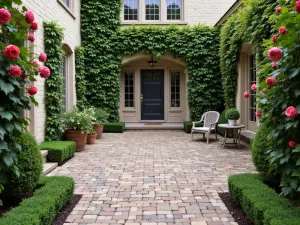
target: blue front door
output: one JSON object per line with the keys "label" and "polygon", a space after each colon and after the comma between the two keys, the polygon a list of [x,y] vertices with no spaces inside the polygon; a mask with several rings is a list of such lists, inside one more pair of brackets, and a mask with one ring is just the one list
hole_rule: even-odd
{"label": "blue front door", "polygon": [[142,108],[141,113],[142,111],[141,119],[144,120],[164,120],[164,70],[141,70],[141,94],[142,94],[141,98],[142,102],[141,106]]}

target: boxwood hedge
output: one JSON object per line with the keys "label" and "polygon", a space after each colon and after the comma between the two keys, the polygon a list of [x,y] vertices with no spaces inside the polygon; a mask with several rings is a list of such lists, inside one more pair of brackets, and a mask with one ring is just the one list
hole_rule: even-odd
{"label": "boxwood hedge", "polygon": [[102,132],[107,133],[123,133],[125,129],[125,123],[123,122],[117,122],[113,123],[108,123],[104,125],[104,131]]}

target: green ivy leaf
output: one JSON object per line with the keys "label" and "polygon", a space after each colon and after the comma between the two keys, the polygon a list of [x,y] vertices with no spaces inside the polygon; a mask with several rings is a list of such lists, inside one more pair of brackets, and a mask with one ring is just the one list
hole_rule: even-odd
{"label": "green ivy leaf", "polygon": [[11,84],[7,83],[6,83],[2,80],[0,78],[0,90],[2,90],[6,95],[14,91],[15,90],[14,88]]}

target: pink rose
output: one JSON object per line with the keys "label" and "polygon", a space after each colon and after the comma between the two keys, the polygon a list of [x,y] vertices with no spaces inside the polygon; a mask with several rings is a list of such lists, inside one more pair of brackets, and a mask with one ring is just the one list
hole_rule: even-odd
{"label": "pink rose", "polygon": [[296,12],[300,13],[300,0],[298,0],[295,5],[295,8]]}
{"label": "pink rose", "polygon": [[22,75],[22,71],[20,67],[18,66],[11,66],[8,72],[9,72],[10,75],[14,77],[20,77]]}
{"label": "pink rose", "polygon": [[278,8],[277,6],[275,10],[277,14],[281,13],[282,9],[281,5],[280,7],[279,5]]}
{"label": "pink rose", "polygon": [[20,78],[25,79],[27,78],[27,75],[24,73],[22,73],[20,77]]}
{"label": "pink rose", "polygon": [[20,49],[17,46],[13,45],[9,45],[6,47],[5,48],[3,52],[5,57],[10,60],[15,60],[19,57],[20,53]]}
{"label": "pink rose", "polygon": [[272,40],[274,43],[277,42],[277,38],[278,39],[277,35],[273,35],[272,38]]}
{"label": "pink rose", "polygon": [[294,149],[296,146],[297,145],[295,141],[291,140],[290,142],[289,140],[289,147],[292,149]]}
{"label": "pink rose", "polygon": [[40,67],[39,69],[40,75],[42,78],[48,78],[51,74],[51,72],[49,68],[45,66],[44,67]]}
{"label": "pink rose", "polygon": [[33,34],[29,34],[28,37],[28,39],[32,42],[36,41],[35,40],[35,38]]}
{"label": "pink rose", "polygon": [[4,9],[5,8],[1,8],[0,11],[0,25],[8,24],[10,22],[11,16],[11,15],[8,10]]}
{"label": "pink rose", "polygon": [[25,18],[27,23],[30,24],[32,24],[33,23],[35,19],[34,15],[31,11],[27,11],[25,14]]}
{"label": "pink rose", "polygon": [[267,85],[273,87],[271,86],[276,86],[277,79],[275,78],[277,77],[268,77],[266,80]]}
{"label": "pink rose", "polygon": [[251,86],[251,90],[256,90],[257,88],[257,86],[254,82]]}
{"label": "pink rose", "polygon": [[262,115],[263,114],[259,111],[256,112],[256,117],[261,117]]}
{"label": "pink rose", "polygon": [[244,96],[245,98],[249,98],[250,95],[248,91],[246,91],[245,93],[244,91]]}
{"label": "pink rose", "polygon": [[298,113],[296,108],[292,106],[289,106],[286,110],[285,115],[290,118],[293,119],[297,117]]}
{"label": "pink rose", "polygon": [[31,30],[36,31],[38,28],[38,23],[34,21],[34,22],[31,23],[30,28]]}
{"label": "pink rose", "polygon": [[39,61],[42,62],[46,62],[47,58],[47,55],[46,54],[42,52],[41,54],[40,52]]}
{"label": "pink rose", "polygon": [[287,33],[287,30],[285,26],[283,26],[279,28],[279,32],[282,36],[283,35]]}
{"label": "pink rose", "polygon": [[272,62],[272,68],[275,69],[277,68],[277,63],[276,62]]}
{"label": "pink rose", "polygon": [[271,48],[268,52],[268,57],[273,61],[279,61],[282,57],[282,53],[281,49],[277,47],[275,47]]}
{"label": "pink rose", "polygon": [[35,86],[31,86],[33,87],[28,88],[27,92],[32,96],[36,94],[38,90],[37,89]]}

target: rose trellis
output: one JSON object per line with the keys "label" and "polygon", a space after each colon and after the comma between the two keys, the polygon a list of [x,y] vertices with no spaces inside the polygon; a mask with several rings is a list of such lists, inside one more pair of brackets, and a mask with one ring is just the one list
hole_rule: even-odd
{"label": "rose trellis", "polygon": [[[266,75],[265,80],[258,85],[252,83],[251,90],[257,92],[258,104],[257,117],[261,117],[261,122],[266,123],[270,130],[268,138],[271,149],[270,154],[271,164],[281,176],[282,194],[291,197],[299,197],[300,191],[300,120],[299,116],[300,110],[300,0],[294,1],[279,0],[274,15],[271,19],[277,20],[276,26],[278,33],[273,35],[271,39],[264,42],[268,49],[267,54],[268,58],[272,61],[262,69]],[[248,98],[250,94],[247,90],[243,97]]]}
{"label": "rose trellis", "polygon": [[37,55],[32,54],[27,46],[32,45],[35,40],[34,32],[38,29],[38,24],[33,13],[25,8],[20,6],[22,2],[18,0],[6,1],[0,3],[0,90],[0,168],[0,187],[5,181],[5,175],[7,170],[12,169],[15,173],[19,173],[17,169],[14,165],[17,151],[22,150],[19,144],[14,142],[14,136],[18,136],[25,129],[28,124],[27,119],[21,116],[21,112],[31,108],[31,103],[38,105],[34,98],[38,91],[37,87],[34,84],[37,75],[43,78],[48,78],[51,73],[48,67],[41,65],[46,62],[47,56],[44,52]]}

